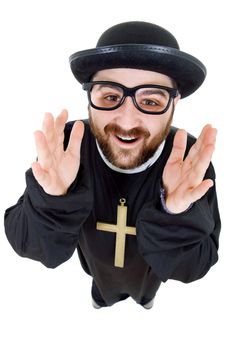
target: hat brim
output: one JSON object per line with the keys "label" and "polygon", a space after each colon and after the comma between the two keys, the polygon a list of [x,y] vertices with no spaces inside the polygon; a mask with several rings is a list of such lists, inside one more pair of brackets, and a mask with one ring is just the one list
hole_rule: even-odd
{"label": "hat brim", "polygon": [[99,47],[92,49],[77,52],[70,56],[69,60],[72,72],[77,80],[81,83],[88,82],[93,74],[101,70],[115,68],[131,68],[155,71],[166,75],[174,79],[178,86],[182,98],[183,98],[191,94],[200,87],[204,80],[206,75],[206,68],[198,59],[188,54],[177,49],[162,46],[143,44],[123,44],[121,45],[116,45]]}

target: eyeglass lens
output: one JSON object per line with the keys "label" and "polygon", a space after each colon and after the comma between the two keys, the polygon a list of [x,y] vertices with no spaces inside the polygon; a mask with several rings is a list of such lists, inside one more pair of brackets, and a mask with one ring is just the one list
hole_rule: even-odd
{"label": "eyeglass lens", "polygon": [[[135,95],[136,104],[137,104],[139,108],[147,112],[152,112],[157,113],[163,111],[167,106],[169,102],[170,98],[169,92],[164,89],[160,88],[150,87],[144,87],[136,90]],[[110,109],[115,108],[120,105],[124,96],[124,90],[119,86],[108,84],[99,84],[94,84],[90,92],[91,100],[93,104],[97,107],[106,109]]]}

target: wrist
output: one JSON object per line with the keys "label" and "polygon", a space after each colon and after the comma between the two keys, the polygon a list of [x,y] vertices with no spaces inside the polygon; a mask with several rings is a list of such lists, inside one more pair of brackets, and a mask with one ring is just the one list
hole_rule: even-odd
{"label": "wrist", "polygon": [[167,197],[165,189],[162,186],[160,189],[160,195],[161,203],[163,210],[167,213],[172,215],[184,213],[188,211],[192,207],[193,203],[187,206],[180,204],[173,203],[175,202],[169,197]]}
{"label": "wrist", "polygon": [[56,190],[58,191],[49,192],[45,191],[48,195],[57,197],[60,196],[61,197],[66,195],[67,194],[67,190],[64,191],[60,190]]}

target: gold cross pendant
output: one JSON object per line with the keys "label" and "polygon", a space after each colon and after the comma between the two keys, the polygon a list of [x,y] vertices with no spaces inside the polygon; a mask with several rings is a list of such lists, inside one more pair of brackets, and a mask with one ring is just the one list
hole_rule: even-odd
{"label": "gold cross pendant", "polygon": [[117,224],[115,225],[102,222],[97,222],[96,226],[97,230],[100,230],[110,232],[115,232],[116,234],[115,256],[115,260],[114,265],[117,267],[123,268],[124,264],[125,246],[126,234],[136,235],[136,228],[134,227],[128,226],[126,225],[127,221],[127,206],[125,206],[126,201],[123,197],[120,200],[120,205],[117,206]]}

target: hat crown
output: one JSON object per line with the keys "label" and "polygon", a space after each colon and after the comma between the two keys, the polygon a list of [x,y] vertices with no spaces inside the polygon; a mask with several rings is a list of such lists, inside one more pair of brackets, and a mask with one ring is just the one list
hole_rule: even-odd
{"label": "hat crown", "polygon": [[132,21],[118,24],[111,27],[104,32],[100,37],[95,48],[77,52],[70,56],[70,63],[72,71],[77,80],[82,83],[90,80],[97,71],[116,68],[130,68],[157,72],[171,77],[177,84],[181,97],[185,97],[193,93],[204,81],[206,74],[206,69],[202,62],[193,56],[180,50],[178,43],[174,36],[167,30],[155,24],[139,21]]}
{"label": "hat crown", "polygon": [[99,39],[97,43],[96,47],[127,44],[147,44],[151,45],[164,46],[179,49],[178,43],[174,36],[167,30],[157,25],[151,23],[138,21],[132,21],[118,24],[111,27],[104,32]]}

